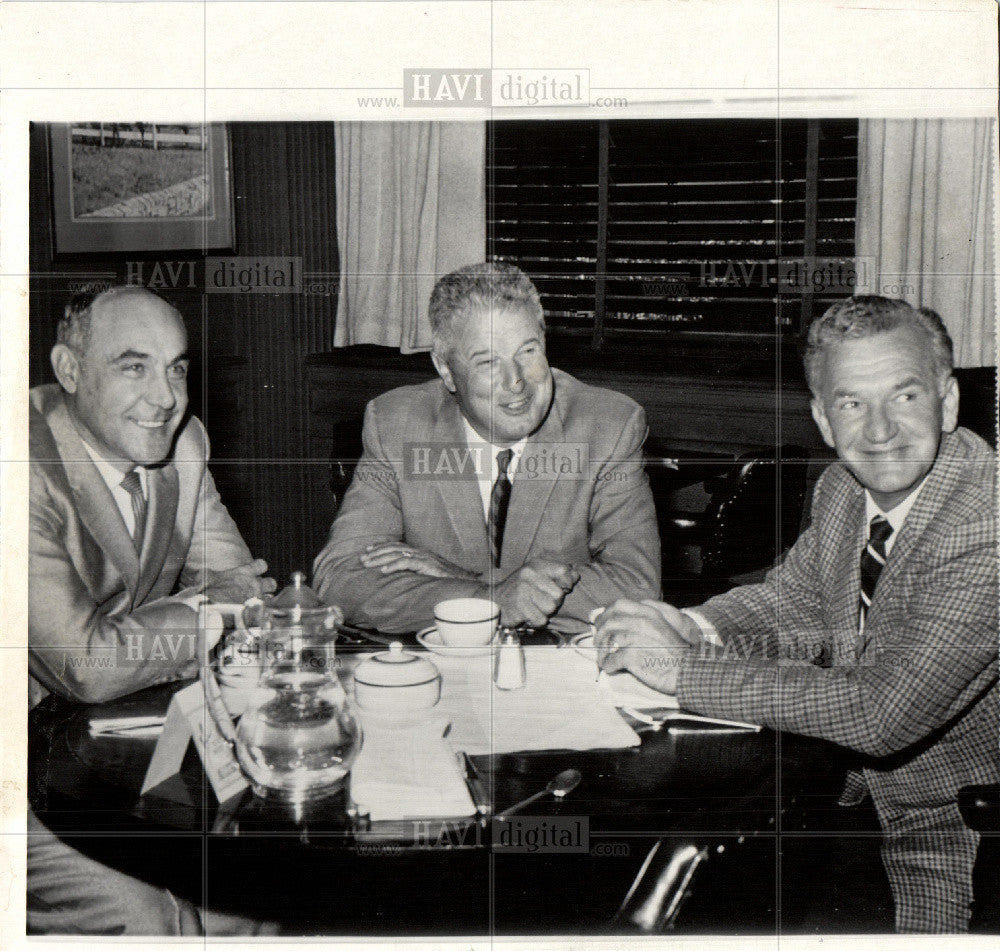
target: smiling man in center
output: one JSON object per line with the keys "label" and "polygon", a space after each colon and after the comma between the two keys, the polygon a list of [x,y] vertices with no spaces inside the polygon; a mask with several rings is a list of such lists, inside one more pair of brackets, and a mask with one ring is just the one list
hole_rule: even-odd
{"label": "smiling man in center", "polygon": [[642,446],[648,430],[643,409],[625,395],[587,385],[550,366],[546,360],[544,317],[536,288],[523,272],[511,265],[481,263],[441,277],[432,293],[429,312],[434,341],[432,357],[439,379],[386,392],[367,406],[363,431],[364,453],[326,545],[315,562],[315,585],[325,599],[342,607],[349,621],[391,631],[410,630],[433,622],[433,604],[452,597],[490,597],[501,605],[503,623],[541,625],[556,614],[585,619],[590,610],[621,597],[653,597],[660,589],[659,547],[653,500],[642,464]]}

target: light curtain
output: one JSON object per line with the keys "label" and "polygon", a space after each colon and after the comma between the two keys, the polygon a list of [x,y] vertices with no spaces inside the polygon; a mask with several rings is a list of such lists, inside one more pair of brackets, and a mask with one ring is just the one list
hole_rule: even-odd
{"label": "light curtain", "polygon": [[485,259],[485,127],[484,123],[416,122],[348,122],[336,124],[336,188],[340,283],[334,345],[377,344],[398,348],[405,353],[430,349],[431,337],[427,311],[431,291],[437,278],[453,269]]}
{"label": "light curtain", "polygon": [[957,367],[996,365],[997,269],[995,257],[996,127],[992,119],[862,120],[859,124],[859,162],[855,251],[861,268],[867,259],[874,262],[871,293],[904,298],[915,306],[931,307],[941,315],[953,339]]}

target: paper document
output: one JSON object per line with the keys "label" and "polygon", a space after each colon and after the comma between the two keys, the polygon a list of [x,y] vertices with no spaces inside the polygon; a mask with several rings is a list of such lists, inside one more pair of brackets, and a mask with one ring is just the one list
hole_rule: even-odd
{"label": "paper document", "polygon": [[463,658],[434,658],[443,675],[442,699],[437,710],[452,723],[449,739],[455,747],[474,755],[534,750],[565,749],[579,750],[624,748],[639,745],[640,738],[603,697],[595,680],[595,665],[572,649],[543,646],[525,648],[526,678],[523,688],[501,691],[493,684],[491,656]]}
{"label": "paper document", "polygon": [[351,770],[350,795],[362,814],[368,814],[372,821],[417,818],[445,818],[473,816],[476,810],[453,749],[443,737],[444,722],[436,719],[401,728],[365,723],[363,745]]}

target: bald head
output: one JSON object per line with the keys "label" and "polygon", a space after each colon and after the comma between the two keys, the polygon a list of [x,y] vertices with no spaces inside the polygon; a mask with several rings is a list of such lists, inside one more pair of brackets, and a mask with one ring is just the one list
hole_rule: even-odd
{"label": "bald head", "polygon": [[156,294],[142,287],[127,285],[109,288],[95,287],[85,288],[74,295],[66,306],[57,328],[57,343],[67,346],[78,356],[83,356],[87,351],[90,341],[92,322],[96,313],[100,313],[112,321],[128,316],[137,308],[144,311],[158,311],[164,314],[170,313],[183,326],[183,320],[179,312]]}

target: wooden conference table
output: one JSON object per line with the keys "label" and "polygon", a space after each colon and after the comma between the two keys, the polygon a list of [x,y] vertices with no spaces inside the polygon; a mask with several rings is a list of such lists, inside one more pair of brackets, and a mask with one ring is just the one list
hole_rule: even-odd
{"label": "wooden conference table", "polygon": [[[740,880],[740,855],[757,854],[752,893],[774,901],[781,834],[824,827],[844,773],[841,758],[833,745],[768,731],[735,731],[690,722],[656,730],[636,722],[642,745],[618,750],[543,751],[472,757],[497,812],[537,792],[559,771],[573,766],[584,775],[581,784],[561,802],[548,795],[525,811],[532,817],[582,817],[589,828],[589,843],[583,852],[530,852],[496,848],[493,819],[442,821],[413,836],[386,837],[347,818],[343,795],[326,800],[295,822],[284,807],[266,804],[249,791],[220,807],[214,799],[192,745],[170,797],[139,793],[156,738],[92,734],[88,724],[97,717],[164,713],[179,684],[166,684],[109,703],[80,707],[51,696],[32,711],[28,734],[33,806],[39,818],[73,846],[101,861],[214,907],[278,921],[292,933],[354,936],[597,933],[634,930],[634,925],[613,916],[649,850],[662,839],[661,856],[688,842],[710,857],[698,880],[710,889],[713,870],[728,864]],[[729,932],[740,929],[722,904],[715,922],[701,918],[699,927]],[[758,929],[772,930],[764,908]]]}

